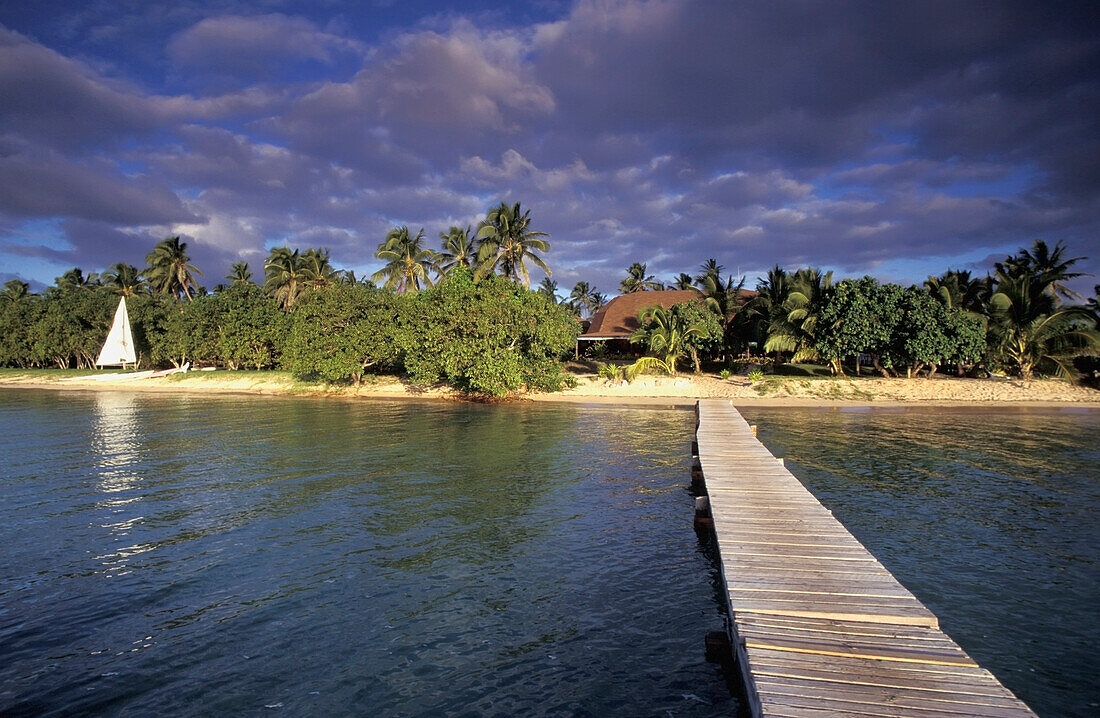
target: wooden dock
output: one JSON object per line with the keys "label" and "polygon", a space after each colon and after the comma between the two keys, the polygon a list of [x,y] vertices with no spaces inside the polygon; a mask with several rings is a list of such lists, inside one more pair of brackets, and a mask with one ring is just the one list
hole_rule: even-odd
{"label": "wooden dock", "polygon": [[697,446],[728,596],[728,632],[751,715],[780,717],[869,716],[917,716],[922,718],[1035,716],[1029,708],[939,629],[937,618],[892,576],[758,440],[747,423],[727,400],[701,400],[698,404]]}

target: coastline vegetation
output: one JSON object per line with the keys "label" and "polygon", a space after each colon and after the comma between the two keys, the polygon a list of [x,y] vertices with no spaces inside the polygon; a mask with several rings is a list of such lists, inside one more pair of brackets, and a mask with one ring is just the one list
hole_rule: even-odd
{"label": "coastline vegetation", "polygon": [[[150,368],[191,364],[238,370],[286,370],[298,381],[356,385],[382,373],[402,376],[416,387],[443,383],[468,394],[498,397],[525,391],[556,391],[571,382],[562,362],[573,355],[582,320],[593,316],[608,300],[590,283],[581,281],[562,299],[545,258],[551,245],[518,202],[491,208],[476,230],[455,226],[439,233],[440,250],[427,248],[424,231],[395,226],[380,242],[374,256],[386,264],[367,280],[333,266],[327,249],[274,247],[264,264],[262,280],[255,280],[249,264],[237,261],[224,282],[206,291],[180,237],[168,237],[147,254],[145,269],[119,262],[97,276],[72,268],[38,296],[21,280],[8,281],[0,291],[0,367],[91,370],[119,298],[126,296],[140,365]],[[762,393],[777,390],[762,374],[787,374],[801,366],[825,365],[832,375],[930,376],[946,366],[959,375],[1074,376],[1100,376],[1097,296],[1085,300],[1066,289],[1075,263],[1061,243],[1051,247],[1041,240],[998,263],[985,278],[955,269],[908,288],[867,277],[834,281],[832,274],[808,266],[789,273],[776,265],[749,291],[713,258],[703,263],[696,277],[683,273],[666,284],[649,274],[645,263],[633,262],[619,288],[622,293],[698,288],[699,299],[670,307],[648,306],[640,312],[627,363],[601,362],[598,375],[610,380],[630,380],[643,371],[675,374],[685,365],[696,371],[749,372]],[[613,359],[606,344],[590,346],[589,360]],[[530,266],[548,275],[536,289],[530,289]]]}

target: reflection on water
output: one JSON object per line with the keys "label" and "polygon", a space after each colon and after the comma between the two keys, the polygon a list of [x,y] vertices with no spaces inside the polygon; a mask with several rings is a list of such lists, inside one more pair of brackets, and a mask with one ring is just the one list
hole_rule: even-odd
{"label": "reflection on water", "polygon": [[25,448],[0,474],[7,521],[0,536],[0,713],[229,715],[283,712],[288,715],[613,714],[729,715],[736,709],[722,680],[702,658],[701,636],[722,624],[711,585],[714,573],[691,530],[691,496],[685,491],[691,414],[677,411],[226,398],[197,401],[175,397],[45,396],[31,392],[0,393],[0,449]]}
{"label": "reflection on water", "polygon": [[94,405],[94,419],[91,444],[92,458],[99,470],[99,489],[106,493],[119,492],[134,488],[141,479],[132,469],[139,463],[142,442],[141,427],[138,421],[135,396],[126,394],[105,392],[96,395]]}
{"label": "reflection on water", "polygon": [[744,409],[744,416],[760,427],[760,438],[906,586],[938,615],[944,630],[1042,716],[1100,716],[1100,661],[1096,660],[1100,631],[1095,609],[1100,599],[1100,459],[1100,411],[1065,409],[877,409],[857,411],[829,409]]}
{"label": "reflection on water", "polygon": [[104,392],[95,395],[93,419],[91,426],[90,458],[97,471],[97,489],[102,494],[95,505],[104,510],[100,517],[99,527],[108,530],[113,550],[95,557],[107,577],[129,574],[132,559],[153,549],[153,544],[129,542],[134,529],[144,521],[140,504],[142,498],[140,490],[141,476],[134,470],[141,464],[143,439],[138,418],[137,399],[131,394]]}

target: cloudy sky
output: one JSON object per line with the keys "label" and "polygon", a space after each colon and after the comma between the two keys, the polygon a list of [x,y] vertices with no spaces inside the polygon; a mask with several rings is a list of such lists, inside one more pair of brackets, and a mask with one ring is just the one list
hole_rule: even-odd
{"label": "cloudy sky", "polygon": [[[95,272],[122,260],[141,267],[151,246],[168,235],[182,234],[209,287],[219,282],[234,261],[247,260],[257,275],[271,246],[329,247],[336,266],[367,274],[377,268],[371,256],[387,230],[396,225],[424,228],[432,243],[451,224],[473,225],[503,199],[530,208],[534,226],[551,234],[550,267],[563,290],[582,278],[611,294],[634,260],[665,280],[712,257],[753,283],[770,266],[818,265],[848,277],[870,273],[884,280],[916,282],[950,267],[979,270],[1038,238],[1064,240],[1085,271],[1100,276],[1100,8],[1096,2],[879,2],[736,2],[728,0],[441,2],[306,0],[212,0],[52,2],[5,0],[0,5],[0,281],[20,277],[40,288],[74,265]],[[1096,275],[1074,285],[1091,293]]]}

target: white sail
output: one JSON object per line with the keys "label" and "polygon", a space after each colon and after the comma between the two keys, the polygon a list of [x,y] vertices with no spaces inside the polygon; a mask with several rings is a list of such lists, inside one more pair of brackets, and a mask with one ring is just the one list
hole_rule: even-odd
{"label": "white sail", "polygon": [[131,364],[136,364],[136,357],[132,333],[129,320],[125,297],[120,300],[110,330],[96,362],[96,366],[113,366]]}

